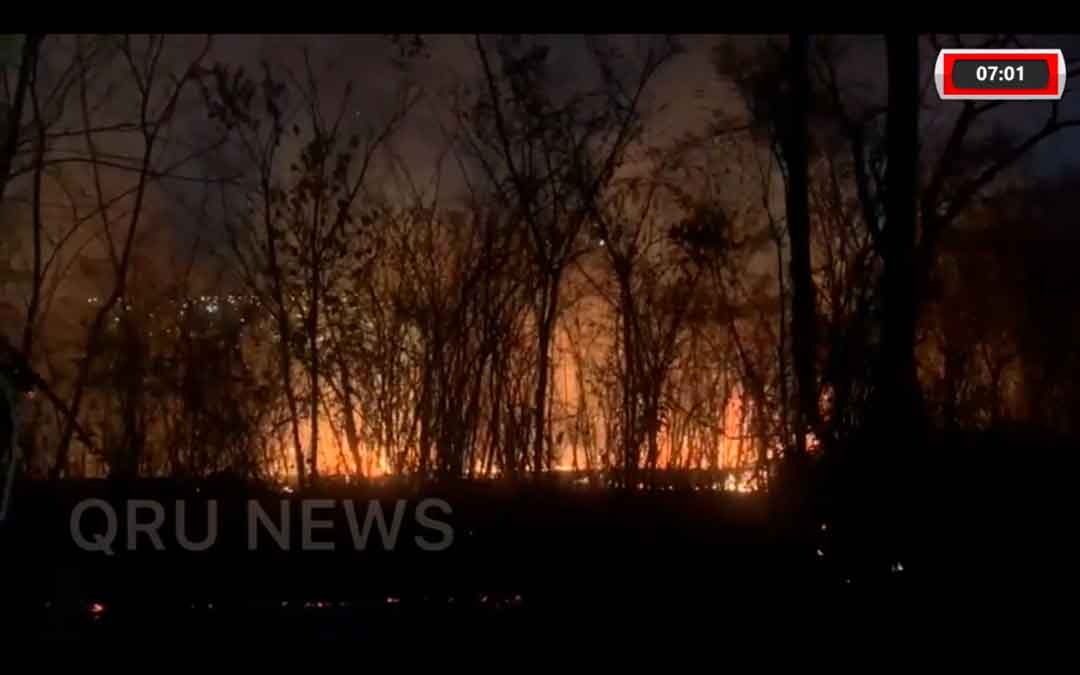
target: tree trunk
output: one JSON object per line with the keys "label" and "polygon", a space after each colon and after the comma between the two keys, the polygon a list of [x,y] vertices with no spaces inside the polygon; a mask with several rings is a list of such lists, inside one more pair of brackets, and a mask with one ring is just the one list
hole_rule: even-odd
{"label": "tree trunk", "polygon": [[638,384],[636,376],[632,304],[633,300],[628,271],[617,270],[619,279],[622,321],[623,379],[623,401],[622,446],[624,481],[627,486],[636,484],[635,477],[638,462],[638,440],[635,433],[637,422],[637,392]]}
{"label": "tree trunk", "polygon": [[339,363],[342,379],[344,426],[349,453],[354,463],[354,470],[357,477],[363,476],[364,472],[359,446],[359,439],[355,421],[355,408],[351,374],[343,357],[339,357]]}
{"label": "tree trunk", "polygon": [[320,367],[318,338],[319,300],[317,271],[313,275],[313,292],[311,314],[309,329],[309,343],[311,351],[311,367],[309,380],[311,389],[310,412],[310,419],[309,478],[313,483],[318,477],[319,420],[320,388]]}
{"label": "tree trunk", "polygon": [[[777,226],[774,230],[774,239],[776,246],[776,259],[779,306],[779,313],[777,325],[778,338],[777,343],[777,356],[779,395],[779,408],[778,412],[780,419],[781,447],[786,448],[791,441],[791,430],[789,425],[791,420],[788,376],[787,353],[787,292],[784,275],[783,252],[783,233]],[[763,452],[759,459],[759,470],[765,469],[768,461],[767,453]]]}
{"label": "tree trunk", "polygon": [[544,467],[544,443],[547,429],[546,420],[550,363],[550,352],[558,306],[561,275],[561,271],[555,271],[548,275],[538,316],[538,378],[534,401],[534,428],[533,447],[534,471],[538,474],[542,472]]}
{"label": "tree trunk", "polygon": [[33,274],[30,299],[27,308],[27,312],[22,339],[22,348],[23,356],[30,365],[34,364],[34,332],[39,318],[43,276],[43,254],[42,183],[44,171],[44,156],[46,148],[46,130],[41,114],[37,93],[37,85],[36,80],[30,87],[30,95],[34,117],[35,136],[34,153],[34,165],[32,189],[32,216]]}
{"label": "tree trunk", "polygon": [[918,35],[890,35],[886,38],[888,58],[888,99],[885,222],[881,250],[884,267],[882,282],[883,321],[881,346],[868,418],[854,469],[846,476],[847,488],[858,496],[857,502],[847,506],[864,543],[864,562],[872,574],[886,574],[903,542],[903,524],[908,517],[904,504],[917,474],[904,469],[916,466],[910,456],[927,444],[915,364],[916,290],[915,260],[918,118]]}
{"label": "tree trunk", "polygon": [[316,197],[314,205],[314,214],[312,219],[309,245],[312,258],[310,283],[311,303],[308,331],[311,354],[311,364],[310,379],[311,393],[310,412],[311,420],[309,462],[310,479],[314,482],[318,477],[319,423],[319,411],[321,396],[319,345],[318,340],[321,293],[321,274],[322,252],[319,246],[319,235],[321,231],[322,218],[320,217],[322,202],[321,197]]}
{"label": "tree trunk", "polygon": [[288,313],[289,308],[285,301],[285,295],[281,269],[277,256],[277,235],[273,220],[273,189],[269,173],[264,173],[262,178],[263,222],[266,239],[268,271],[271,277],[273,300],[276,305],[274,312],[279,336],[278,364],[284,388],[290,418],[293,446],[294,460],[296,464],[298,487],[302,488],[306,482],[306,475],[303,452],[299,428],[299,411],[292,379],[291,326]]}
{"label": "tree trunk", "polygon": [[0,118],[0,122],[7,123],[0,126],[3,137],[0,141],[0,202],[1,204],[8,183],[18,144],[18,134],[27,97],[33,80],[35,76],[38,52],[44,36],[39,34],[25,35],[11,108],[5,118]]}
{"label": "tree trunk", "polygon": [[[288,342],[290,333],[289,324],[284,314],[287,310],[281,305],[278,310],[279,354],[279,367],[283,382],[290,417],[294,454],[297,470],[297,481],[298,487],[303,487],[306,483],[306,474],[299,430],[299,411],[292,380],[291,352]],[[283,299],[279,291],[279,306]]]}
{"label": "tree trunk", "polygon": [[888,164],[886,170],[886,226],[884,234],[884,254],[883,293],[884,315],[882,354],[878,422],[895,428],[914,431],[923,421],[922,403],[917,379],[915,355],[915,338],[917,319],[915,260],[918,142],[919,79],[918,37],[913,35],[887,35],[889,95],[887,129]]}
{"label": "tree trunk", "polygon": [[792,347],[797,389],[798,408],[795,417],[795,453],[800,456],[806,453],[806,433],[817,426],[818,404],[815,369],[816,343],[816,307],[814,283],[812,279],[808,193],[808,174],[809,152],[808,144],[809,70],[809,40],[807,35],[795,34],[790,37],[789,75],[791,86],[790,117],[784,147],[784,157],[788,172],[786,203],[787,226],[791,246],[790,259],[790,273],[792,288]]}

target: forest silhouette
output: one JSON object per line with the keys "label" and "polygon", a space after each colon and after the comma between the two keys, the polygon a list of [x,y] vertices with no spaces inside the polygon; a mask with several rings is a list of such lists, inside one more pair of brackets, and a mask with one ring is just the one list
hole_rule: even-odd
{"label": "forest silhouette", "polygon": [[[453,599],[504,633],[503,614],[532,607],[523,632],[576,613],[584,595],[610,615],[727,603],[746,621],[773,599],[852,602],[852,587],[885,604],[958,593],[969,599],[1018,577],[1044,584],[1080,435],[1080,316],[1074,172],[1035,170],[1036,153],[1074,138],[1069,91],[1061,102],[939,101],[931,83],[932,56],[942,47],[1027,47],[1021,36],[795,36],[718,38],[706,47],[672,36],[599,37],[454,36],[469,69],[436,88],[417,75],[447,54],[448,36],[371,36],[393,77],[379,83],[385,106],[343,67],[324,68],[309,47],[247,65],[220,58],[216,37],[11,35],[0,102],[0,348],[4,554],[28,581],[17,592],[39,627],[117,625],[135,631],[151,613],[166,622],[196,611],[204,627],[228,624],[223,607],[256,606],[291,635],[380,635],[410,606],[452,617]],[[454,509],[455,546],[445,554],[289,555],[222,550],[197,559],[181,552],[96,559],[71,548],[67,518],[79,499],[222,499],[228,523],[248,499],[414,499],[443,497]],[[722,94],[670,98],[666,82],[702,50]],[[666,116],[674,107],[706,111],[672,132]],[[437,129],[418,142],[410,129],[419,116]],[[421,163],[402,149],[422,144],[432,160]],[[318,628],[289,622],[321,611]]]}

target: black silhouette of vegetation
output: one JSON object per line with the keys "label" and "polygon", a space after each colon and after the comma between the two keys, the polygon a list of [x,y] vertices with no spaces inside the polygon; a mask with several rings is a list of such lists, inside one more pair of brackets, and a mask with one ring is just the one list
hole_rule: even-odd
{"label": "black silhouette of vegetation", "polygon": [[[17,597],[56,634],[115,625],[158,611],[166,622],[196,610],[208,626],[238,607],[259,606],[290,634],[314,637],[360,625],[380,636],[404,607],[454,616],[453,599],[504,632],[503,613],[534,608],[524,632],[537,631],[586,595],[615,614],[638,603],[660,614],[702,604],[740,607],[745,621],[762,620],[771,601],[852,602],[852,584],[899,603],[1029,570],[1059,523],[1080,433],[1080,321],[1074,172],[1037,170],[1036,152],[1075,141],[1068,86],[1062,102],[938,101],[932,87],[932,49],[1030,46],[1023,38],[896,35],[856,38],[799,34],[774,38],[716,39],[710,50],[717,99],[670,99],[667,90],[700,44],[669,36],[556,38],[386,36],[388,106],[304,49],[246,64],[219,61],[215,37],[19,35],[0,87],[0,403],[0,484],[7,506],[2,553],[26,577]],[[206,499],[212,494],[238,508],[249,497],[419,498],[439,494],[453,505],[457,547],[441,558],[366,556],[361,578],[351,557],[221,553],[95,558],[71,549],[66,520],[78,498]],[[470,67],[444,86],[425,86],[421,73],[463,47]],[[703,106],[711,113],[670,133],[669,111]],[[432,159],[420,164],[404,148],[418,137]]]}

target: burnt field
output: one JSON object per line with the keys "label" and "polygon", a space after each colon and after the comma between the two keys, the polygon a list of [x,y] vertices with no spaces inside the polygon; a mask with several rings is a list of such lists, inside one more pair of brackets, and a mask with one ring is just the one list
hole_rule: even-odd
{"label": "burnt field", "polygon": [[[522,637],[553,628],[599,634],[628,622],[743,631],[755,622],[772,622],[778,612],[810,631],[853,622],[858,615],[876,621],[950,621],[963,616],[987,621],[1004,607],[1069,592],[1056,575],[1066,559],[1048,557],[1061,513],[1027,489],[993,501],[990,480],[944,494],[929,482],[898,510],[900,518],[813,500],[794,506],[757,494],[728,493],[688,481],[654,480],[650,488],[631,490],[591,486],[566,476],[525,483],[479,482],[323,486],[297,494],[270,487],[229,481],[28,481],[19,486],[12,520],[4,527],[4,556],[11,580],[8,606],[20,633],[47,640],[171,640],[187,634],[228,641],[240,635],[381,644],[426,630],[443,637],[483,634]],[[151,503],[161,504],[160,545],[144,530],[129,539],[133,504],[135,524],[153,524]],[[116,527],[110,531],[105,511],[114,513]],[[706,625],[693,618],[703,611],[709,617]],[[946,609],[929,617],[928,605]]]}

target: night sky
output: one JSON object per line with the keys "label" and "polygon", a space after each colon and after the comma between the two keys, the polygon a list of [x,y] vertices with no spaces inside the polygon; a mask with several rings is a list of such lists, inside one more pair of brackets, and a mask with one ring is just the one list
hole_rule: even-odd
{"label": "night sky", "polygon": [[[447,95],[456,87],[478,81],[479,71],[473,35],[425,36],[427,55],[411,60],[405,70],[393,64],[399,50],[386,35],[215,35],[208,61],[242,65],[257,76],[261,60],[302,73],[304,49],[308,49],[325,110],[337,111],[347,81],[352,81],[351,121],[356,131],[381,125],[406,93],[420,98],[402,127],[388,145],[420,185],[431,185],[438,157],[445,149],[454,123],[446,108]],[[718,111],[724,119],[737,120],[744,112],[732,82],[720,78],[712,61],[715,47],[733,42],[740,53],[751,53],[764,42],[761,36],[690,35],[679,38],[686,49],[661,71],[641,107],[647,119],[647,141],[660,144],[688,132],[703,132]],[[884,101],[884,51],[881,36],[867,35],[839,38],[850,47],[839,71],[848,96],[871,102]],[[549,60],[554,81],[568,90],[585,88],[597,76],[580,35],[539,37],[552,46]],[[1020,176],[1059,176],[1076,169],[1080,155],[1080,127],[1063,131],[1039,146],[1016,168]],[[214,237],[189,214],[202,193],[198,183],[173,183],[160,195],[170,228],[185,242],[193,235]],[[1016,102],[995,110],[986,131],[1014,135],[1037,129],[1046,121],[1048,102]],[[939,102],[931,87],[922,120],[929,137],[923,153],[926,162],[936,157],[935,143],[962,106],[958,101]],[[208,136],[212,129],[198,96],[191,96],[181,124],[191,137]],[[1064,48],[1067,59],[1080,52],[1079,36],[1022,37],[1026,47]],[[114,109],[118,120],[131,115],[131,103],[109,93],[107,75],[97,82],[105,106],[96,116],[104,121]],[[201,36],[170,36],[168,55],[177,67],[204,42]],[[70,45],[58,39],[51,42],[45,56],[46,74],[71,62]],[[440,192],[444,199],[460,194],[463,186],[457,166],[448,161],[442,168]],[[655,37],[623,36],[614,38],[632,63]],[[139,156],[138,139],[108,138],[111,152]],[[931,80],[935,52],[924,42],[924,77]],[[1078,113],[1073,87],[1067,85],[1063,115]],[[160,152],[159,161],[184,150],[180,145]],[[77,106],[69,105],[61,114],[78,120]],[[189,173],[198,174],[214,168],[194,165]],[[394,182],[373,181],[385,188]],[[970,45],[976,38],[964,37]]]}
{"label": "night sky", "polygon": [[[374,120],[392,106],[400,86],[399,75],[390,64],[396,49],[383,35],[321,35],[315,36],[227,35],[215,37],[214,57],[229,62],[256,65],[262,58],[299,68],[303,48],[310,49],[313,63],[322,76],[328,97],[338,97],[346,80],[355,82],[357,110],[362,119]],[[712,49],[728,40],[750,50],[763,38],[749,35],[688,35],[679,37],[687,51],[671,63],[653,87],[651,107],[669,105],[652,127],[671,134],[698,128],[709,118],[712,109],[736,105],[730,85],[719,79],[711,63]],[[432,95],[479,74],[472,36],[464,35],[425,36],[430,57],[415,60],[409,71],[416,85]],[[878,36],[848,36],[852,49],[841,74],[845,81],[873,91],[882,80],[884,63],[883,43]],[[580,36],[553,36],[542,38],[552,44],[551,63],[555,79],[570,86],[583,83],[593,74]],[[430,100],[414,114],[407,132],[395,144],[404,155],[422,164],[430,149],[440,144],[441,134],[432,118],[438,114],[438,101]],[[1051,175],[1076,164],[1080,155],[1080,129],[1067,130],[1033,154],[1029,168]],[[1046,103],[1022,102],[1007,107],[999,118],[1002,125],[1019,128],[1044,122]],[[1080,36],[1072,35],[1021,36],[1025,48],[1062,48],[1068,61],[1080,54]],[[954,112],[961,103],[937,101],[933,95],[933,108],[926,117]],[[630,54],[647,43],[648,37],[626,36],[619,38]],[[924,71],[929,80],[936,54],[926,44]],[[976,39],[965,35],[965,42]]]}
{"label": "night sky", "polygon": [[[414,172],[430,171],[439,152],[445,147],[447,121],[444,95],[463,83],[476,83],[479,73],[473,35],[424,36],[428,48],[426,57],[411,60],[406,73],[392,65],[398,48],[383,35],[243,35],[215,35],[208,61],[242,65],[255,74],[262,59],[299,73],[303,70],[303,50],[308,49],[327,110],[337,110],[347,80],[353,83],[352,105],[358,130],[386,119],[407,86],[412,93],[424,92],[401,132],[394,137],[392,146]],[[730,82],[721,81],[711,60],[715,47],[732,42],[747,52],[762,44],[762,36],[686,35],[679,38],[686,51],[671,61],[654,82],[643,109],[650,120],[648,127],[649,139],[658,143],[686,131],[701,131],[716,109],[733,118],[741,114],[739,103]],[[840,75],[849,92],[869,100],[883,100],[884,52],[881,36],[865,35],[839,38],[849,46],[848,56],[841,65]],[[596,75],[580,35],[561,35],[539,38],[552,46],[549,60],[554,81],[570,90],[585,87]],[[1031,154],[1024,172],[1053,175],[1075,165],[1080,154],[1080,128],[1061,133]],[[1023,129],[1043,124],[1048,104],[1044,102],[1021,102],[1003,107],[995,119],[1002,129]],[[1025,47],[1063,48],[1067,57],[1080,53],[1080,37],[1073,35],[1022,36]],[[923,115],[924,124],[933,126],[936,119],[956,114],[961,102],[939,102],[930,89],[930,105]],[[183,57],[203,43],[199,36],[176,36],[169,39],[169,55],[178,65]],[[655,37],[630,35],[613,38],[632,61]],[[70,52],[62,54],[55,41],[48,44],[52,52],[44,54],[47,66],[70,63]],[[930,80],[935,55],[929,44],[924,44],[924,76]],[[206,124],[204,109],[192,104],[190,124],[195,128]],[[1066,115],[1073,106],[1064,106]]]}

